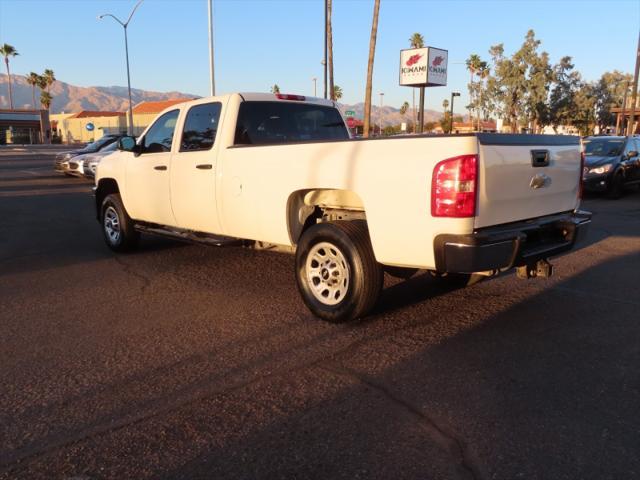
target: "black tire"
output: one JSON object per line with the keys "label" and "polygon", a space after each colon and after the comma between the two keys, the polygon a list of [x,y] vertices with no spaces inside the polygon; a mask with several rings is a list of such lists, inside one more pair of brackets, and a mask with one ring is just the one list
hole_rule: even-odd
{"label": "black tire", "polygon": [[622,173],[615,173],[612,180],[609,190],[607,193],[607,197],[611,199],[618,199],[622,197],[624,192],[624,178]]}
{"label": "black tire", "polygon": [[106,196],[102,203],[100,213],[100,220],[103,236],[108,247],[112,250],[118,252],[123,252],[130,251],[136,248],[139,242],[140,234],[135,230],[134,225],[123,206],[121,198],[119,194],[115,193]]}
{"label": "black tire", "polygon": [[[383,271],[381,265],[377,263],[372,248],[366,222],[362,220],[355,221],[339,221],[314,225],[305,231],[298,244],[296,252],[296,279],[299,291],[306,305],[312,313],[323,320],[335,323],[344,322],[365,316],[374,306],[381,292],[383,283]],[[321,255],[324,249],[325,256]]]}

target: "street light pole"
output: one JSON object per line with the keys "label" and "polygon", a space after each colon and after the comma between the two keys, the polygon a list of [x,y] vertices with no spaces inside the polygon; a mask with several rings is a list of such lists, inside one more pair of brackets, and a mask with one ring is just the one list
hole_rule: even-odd
{"label": "street light pole", "polygon": [[114,15],[109,13],[98,16],[98,20],[108,16],[112,18],[122,26],[124,31],[125,45],[125,51],[127,75],[129,105],[128,116],[129,117],[128,134],[133,137],[133,125],[132,102],[131,89],[130,74],[128,48],[127,27],[137,9],[143,0],[138,0],[138,1],[132,10],[126,22],[123,22]]}
{"label": "street light pole", "polygon": [[215,95],[215,87],[214,64],[214,47],[213,24],[213,0],[207,0],[208,8],[208,24],[209,46],[209,54],[210,76],[210,95],[213,96]]}
{"label": "street light pole", "polygon": [[454,99],[456,96],[460,96],[460,92],[452,92],[451,95],[451,100],[450,105],[451,103],[450,114],[450,119],[449,134],[453,133],[452,132],[453,126],[453,113]]}
{"label": "street light pole", "polygon": [[327,79],[328,75],[328,40],[327,36],[328,26],[328,4],[327,0],[324,0],[324,58],[323,62],[324,68],[324,98],[327,99],[328,97]]}

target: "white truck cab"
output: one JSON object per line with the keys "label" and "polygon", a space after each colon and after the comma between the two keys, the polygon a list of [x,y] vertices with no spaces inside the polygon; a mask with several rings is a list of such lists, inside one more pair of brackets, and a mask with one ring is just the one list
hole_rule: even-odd
{"label": "white truck cab", "polygon": [[486,275],[518,266],[521,276],[549,275],[551,271],[547,258],[573,248],[590,223],[590,214],[579,211],[581,167],[578,137],[492,134],[404,136],[374,139],[350,139],[344,120],[332,101],[295,95],[239,93],[176,104],[161,113],[137,141],[128,136],[120,140],[119,151],[102,160],[96,174],[96,207],[107,245],[117,252],[135,247],[141,232],[162,234],[208,243],[244,242],[281,245],[295,251],[298,288],[311,312],[328,321],[344,321],[364,315],[374,306],[382,287],[383,271],[404,275],[424,268],[442,276]]}

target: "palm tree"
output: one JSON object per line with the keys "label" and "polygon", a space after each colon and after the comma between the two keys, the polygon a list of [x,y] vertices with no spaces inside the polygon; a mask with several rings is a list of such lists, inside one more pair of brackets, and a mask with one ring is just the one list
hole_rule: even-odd
{"label": "palm tree", "polygon": [[365,98],[365,103],[363,132],[363,136],[368,139],[369,133],[371,111],[372,81],[375,50],[379,14],[380,0],[374,0],[374,5],[372,26],[370,40],[369,52]]}
{"label": "palm tree", "polygon": [[479,55],[475,54],[471,54],[469,58],[465,62],[466,66],[470,73],[470,78],[469,89],[470,95],[469,116],[470,122],[473,126],[473,118],[472,111],[474,102],[473,95],[473,84],[474,86],[473,78],[476,73],[481,67],[482,61]]}
{"label": "palm tree", "polygon": [[481,130],[481,118],[482,100],[483,88],[484,81],[490,74],[490,68],[486,61],[482,61],[478,70],[476,74],[479,78],[478,87],[478,102],[477,108],[478,126],[478,130]]}
{"label": "palm tree", "polygon": [[333,97],[334,89],[334,79],[333,56],[332,33],[332,0],[326,0],[327,16],[327,50],[328,62],[329,86],[329,90],[332,100],[338,100]]}
{"label": "palm tree", "polygon": [[340,86],[336,85],[334,85],[332,91],[333,92],[332,99],[336,101],[340,100],[342,98],[343,94],[342,88]]}
{"label": "palm tree", "polygon": [[9,57],[15,57],[19,54],[14,47],[10,45],[5,43],[0,48],[0,54],[4,57],[8,78],[9,99],[10,109],[13,109],[12,88],[12,84],[10,71],[9,64]]}
{"label": "palm tree", "polygon": [[36,87],[39,83],[39,76],[38,74],[34,72],[30,72],[30,73],[26,78],[27,83],[32,86],[32,105],[33,109],[37,109],[37,107],[35,97],[35,89]]}
{"label": "palm tree", "polygon": [[401,106],[400,109],[400,114],[404,116],[408,110],[410,106],[408,102],[405,101]]}
{"label": "palm tree", "polygon": [[49,110],[51,104],[53,99],[49,92],[45,91],[41,91],[40,101],[41,103],[44,108],[44,109]]}
{"label": "palm tree", "polygon": [[[410,44],[411,48],[424,48],[424,38],[421,34],[416,32],[409,39]],[[415,103],[415,87],[412,88],[413,104],[413,113],[414,133],[417,129],[417,123]]]}
{"label": "palm tree", "polygon": [[270,89],[271,93],[275,94],[279,94],[280,92],[280,87],[276,84],[274,84]]}
{"label": "palm tree", "polygon": [[47,69],[45,69],[43,73],[43,77],[46,83],[46,89],[50,94],[50,88],[51,86],[56,80],[53,70]]}

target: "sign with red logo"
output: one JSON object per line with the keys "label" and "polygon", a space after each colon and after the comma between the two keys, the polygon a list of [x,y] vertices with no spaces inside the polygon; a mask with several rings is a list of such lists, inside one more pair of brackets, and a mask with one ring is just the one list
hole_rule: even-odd
{"label": "sign with red logo", "polygon": [[444,86],[447,82],[447,73],[448,51],[431,47],[401,50],[400,65],[400,86]]}

